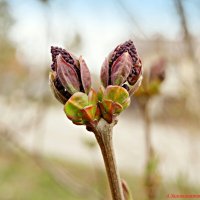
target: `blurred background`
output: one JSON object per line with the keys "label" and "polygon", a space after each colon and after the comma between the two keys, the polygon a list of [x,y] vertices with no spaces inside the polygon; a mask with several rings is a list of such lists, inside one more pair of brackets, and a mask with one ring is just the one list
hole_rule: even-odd
{"label": "blurred background", "polygon": [[[0,0],[0,147],[0,199],[5,200],[61,200],[65,199],[74,200],[84,199],[91,200],[110,199],[110,193],[99,148],[92,133],[86,131],[84,126],[75,126],[65,116],[62,105],[58,103],[52,95],[48,83],[48,75],[51,63],[50,46],[57,46],[62,47],[77,55],[83,55],[92,73],[94,87],[98,87],[101,64],[110,51],[119,44],[132,38],[142,60],[144,69],[148,69],[152,64],[162,58],[166,60],[166,77],[162,84],[160,94],[153,97],[149,104],[149,110],[151,121],[152,146],[158,159],[159,183],[157,196],[159,200],[166,199],[166,195],[173,193],[178,194],[193,194],[200,193],[200,96],[200,27],[199,23],[200,15],[200,2],[196,0],[140,0],[107,0],[97,1],[87,0],[83,1],[57,0]],[[144,121],[136,99],[133,96],[131,106],[121,115],[118,123],[114,129],[114,145],[116,149],[117,161],[123,178],[127,180],[135,199],[147,200],[145,193],[144,174],[146,154]]]}

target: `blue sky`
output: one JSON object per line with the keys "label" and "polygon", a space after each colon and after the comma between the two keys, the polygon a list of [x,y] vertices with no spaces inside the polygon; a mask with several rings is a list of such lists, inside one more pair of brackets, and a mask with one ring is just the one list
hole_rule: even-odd
{"label": "blue sky", "polygon": [[[61,0],[52,0],[49,7],[46,8],[36,0],[31,0],[27,1],[21,0],[10,0],[13,17],[16,19],[16,23],[11,32],[11,38],[15,41],[18,46],[18,50],[19,58],[22,54],[30,62],[30,56],[33,63],[37,65],[48,60],[49,46],[54,45],[66,46],[72,39],[77,30],[83,39],[84,48],[76,51],[76,53],[85,55],[94,67],[95,63],[99,65],[108,52],[114,48],[116,44],[128,39],[137,37],[142,39],[151,37],[157,34],[161,34],[170,39],[180,39],[180,31],[179,20],[172,0],[121,0],[125,5],[136,23],[132,22],[116,0],[103,0],[99,1],[89,0],[71,0],[67,1]],[[198,0],[185,0],[186,10],[191,30],[195,35],[200,35],[200,30],[199,20],[200,16],[200,6]],[[49,24],[48,30],[46,25],[47,21]]]}

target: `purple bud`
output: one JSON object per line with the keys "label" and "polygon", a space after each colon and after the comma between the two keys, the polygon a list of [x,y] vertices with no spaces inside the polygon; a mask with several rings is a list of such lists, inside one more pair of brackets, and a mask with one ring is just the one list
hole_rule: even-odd
{"label": "purple bud", "polygon": [[163,81],[165,78],[166,64],[166,60],[162,58],[156,62],[151,66],[150,73],[150,80],[156,80],[156,79],[160,81]]}
{"label": "purple bud", "polygon": [[142,65],[136,49],[132,41],[130,40],[122,44],[117,46],[109,55],[105,60],[102,66],[101,71],[101,80],[104,87],[106,87],[109,85],[118,85],[130,90],[139,79],[142,74]]}
{"label": "purple bud", "polygon": [[52,81],[54,84],[53,88],[57,88],[56,89],[59,93],[63,95],[63,99],[64,99],[68,100],[74,93],[79,92],[83,92],[88,94],[91,87],[91,79],[89,70],[85,62],[81,56],[78,60],[75,56],[68,52],[64,49],[56,47],[51,47],[52,60],[52,64],[51,67],[53,71],[55,79]]}

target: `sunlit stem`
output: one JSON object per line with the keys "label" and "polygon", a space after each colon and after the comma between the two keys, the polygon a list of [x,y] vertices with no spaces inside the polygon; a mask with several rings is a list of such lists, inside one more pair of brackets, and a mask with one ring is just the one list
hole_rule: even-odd
{"label": "sunlit stem", "polygon": [[112,132],[114,124],[108,124],[105,120],[101,119],[98,125],[98,126],[94,132],[98,143],[100,147],[104,161],[108,178],[111,191],[113,200],[124,200],[124,198],[121,181],[118,169],[117,168],[114,152],[113,145],[112,136]]}

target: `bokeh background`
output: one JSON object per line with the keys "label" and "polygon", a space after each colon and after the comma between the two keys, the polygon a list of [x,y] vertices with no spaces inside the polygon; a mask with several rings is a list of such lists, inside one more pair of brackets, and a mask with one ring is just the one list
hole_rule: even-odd
{"label": "bokeh background", "polygon": [[[199,104],[200,100],[200,27],[199,23],[200,15],[200,2],[196,0],[140,0],[107,0],[97,1],[87,0],[83,1],[79,0],[32,0],[28,1],[18,0],[0,0],[0,147],[0,200],[47,200],[110,199],[110,193],[99,148],[92,133],[86,131],[85,127],[73,125],[66,117],[63,111],[63,106],[59,104],[51,94],[48,83],[48,74],[51,63],[50,46],[57,46],[65,48],[76,55],[83,55],[92,73],[94,88],[98,87],[101,64],[110,51],[119,44],[129,39],[133,40],[137,48],[145,69],[149,68],[153,63],[162,58],[166,59],[166,78],[162,84],[160,94],[152,98],[149,106],[151,121],[152,144],[158,159],[159,182],[157,200],[166,199],[166,195],[173,193],[178,194],[195,194],[200,193],[200,108]],[[136,199],[146,200],[144,179],[145,159],[145,146],[144,121],[136,100],[133,96],[131,106],[120,116],[119,121],[114,130],[114,145],[116,149],[117,161],[123,178],[126,179]]]}

